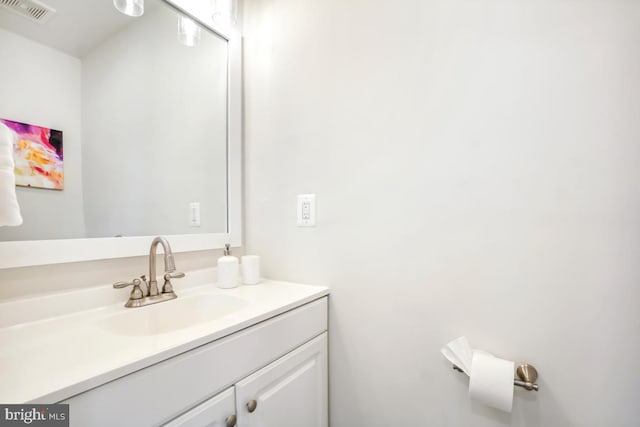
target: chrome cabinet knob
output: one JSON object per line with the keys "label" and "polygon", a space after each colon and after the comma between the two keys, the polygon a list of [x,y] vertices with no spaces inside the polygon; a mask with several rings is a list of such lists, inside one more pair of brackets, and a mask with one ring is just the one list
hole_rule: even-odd
{"label": "chrome cabinet knob", "polygon": [[251,400],[246,405],[249,412],[252,413],[256,410],[257,406],[257,401],[255,400]]}
{"label": "chrome cabinet knob", "polygon": [[226,418],[225,423],[226,421],[226,427],[234,427],[236,426],[237,418],[235,414],[232,415]]}

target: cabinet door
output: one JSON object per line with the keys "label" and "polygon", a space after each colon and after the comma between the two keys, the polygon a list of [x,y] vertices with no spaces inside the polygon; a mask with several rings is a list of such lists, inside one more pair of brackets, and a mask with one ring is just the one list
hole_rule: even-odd
{"label": "cabinet door", "polygon": [[167,427],[233,427],[236,425],[235,418],[235,401],[234,388],[232,387],[211,398],[170,422],[164,425]]}
{"label": "cabinet door", "polygon": [[326,332],[316,338],[272,363],[236,384],[236,399],[238,422],[239,427],[328,427],[327,333]]}

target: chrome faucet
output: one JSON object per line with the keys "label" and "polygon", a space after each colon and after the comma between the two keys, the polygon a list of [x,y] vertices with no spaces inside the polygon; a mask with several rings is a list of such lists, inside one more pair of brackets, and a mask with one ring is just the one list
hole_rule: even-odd
{"label": "chrome faucet", "polygon": [[[138,307],[165,301],[176,298],[177,296],[174,291],[170,280],[176,278],[182,278],[186,275],[180,272],[176,272],[174,257],[169,243],[165,237],[155,237],[151,244],[149,256],[149,281],[147,282],[145,274],[131,282],[118,282],[113,284],[113,288],[123,288],[131,285],[133,288],[125,307]],[[156,256],[158,243],[162,245],[164,252],[164,282],[161,294],[158,289],[156,275]],[[143,283],[147,286],[144,291],[139,287]]]}
{"label": "chrome faucet", "polygon": [[151,244],[149,256],[149,273],[148,296],[155,296],[159,294],[157,285],[156,274],[156,261],[157,247],[159,243],[162,245],[164,252],[164,265],[165,273],[173,273],[175,270],[175,262],[169,242],[163,237],[155,237]]}

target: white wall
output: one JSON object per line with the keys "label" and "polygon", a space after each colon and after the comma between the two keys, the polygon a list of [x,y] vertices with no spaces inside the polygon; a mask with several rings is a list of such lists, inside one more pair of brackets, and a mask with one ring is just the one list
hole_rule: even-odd
{"label": "white wall", "polygon": [[[271,277],[331,285],[330,400],[332,426],[457,426],[632,427],[640,420],[640,372],[634,368],[640,358],[640,220],[640,49],[640,3],[618,0],[483,2],[452,0],[361,1],[245,0],[246,252],[262,254],[265,273]],[[540,371],[540,393],[517,392],[512,416],[468,402],[466,378],[454,372],[438,351],[442,344],[465,333],[475,346],[516,361],[533,363]],[[318,227],[296,228],[295,210],[297,193],[317,193]]]}
{"label": "white wall", "polygon": [[80,86],[81,65],[78,59],[29,40],[10,32],[0,29],[0,114],[1,118],[47,127],[63,131],[64,171],[64,191],[59,191],[31,188],[17,187],[17,194],[24,222],[20,227],[0,227],[0,241],[84,237],[84,217],[80,160],[81,154],[81,125],[80,121],[81,101]]}
{"label": "white wall", "polygon": [[[143,274],[149,275],[148,256],[112,259],[84,262],[6,269],[0,269],[0,302],[13,299],[27,298],[39,295],[50,294],[99,286],[109,285],[118,281],[131,280]],[[192,270],[215,267],[217,259],[223,255],[223,250],[210,250],[206,251],[174,253],[176,269],[189,275]],[[159,249],[157,259],[157,273],[160,278],[164,267],[161,248]],[[173,281],[175,291],[179,296],[183,289],[180,280]],[[242,256],[242,248],[234,248],[232,253],[236,256]],[[123,304],[127,298],[127,293],[123,293],[124,297]]]}
{"label": "white wall", "polygon": [[[203,31],[201,40],[196,47],[185,47],[177,41],[178,15],[170,8],[161,6],[146,14],[83,58],[83,127],[85,138],[83,153],[87,232],[90,237],[225,232],[227,223],[226,213],[227,57],[227,43],[213,34]],[[201,202],[201,227],[191,227],[189,221],[189,202]]]}

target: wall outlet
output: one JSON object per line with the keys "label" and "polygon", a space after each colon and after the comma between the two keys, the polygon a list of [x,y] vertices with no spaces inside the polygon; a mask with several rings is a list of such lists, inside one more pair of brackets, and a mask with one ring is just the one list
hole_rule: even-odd
{"label": "wall outlet", "polygon": [[300,227],[314,227],[316,224],[316,217],[315,194],[302,194],[298,195],[297,212],[297,225]]}
{"label": "wall outlet", "polygon": [[200,227],[201,218],[200,211],[200,203],[198,202],[192,202],[190,203],[189,204],[189,223],[191,227]]}

